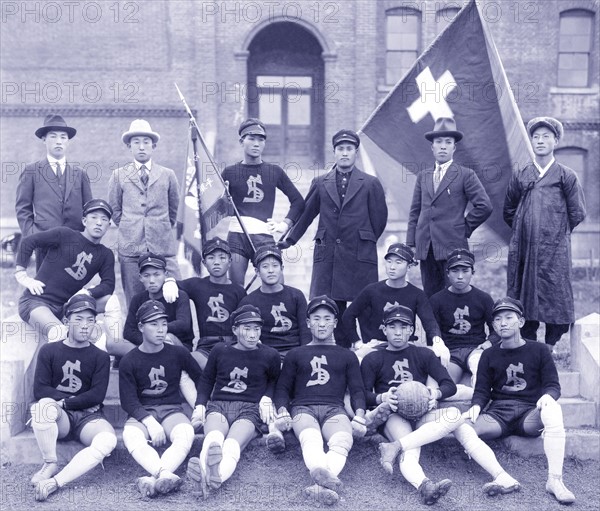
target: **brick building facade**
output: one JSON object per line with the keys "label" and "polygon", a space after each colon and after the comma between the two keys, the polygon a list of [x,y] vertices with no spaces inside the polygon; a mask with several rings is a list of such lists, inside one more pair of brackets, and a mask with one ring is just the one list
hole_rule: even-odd
{"label": "brick building facade", "polygon": [[[260,1],[150,1],[130,2],[2,2],[1,68],[2,72],[2,113],[0,117],[2,166],[1,217],[5,226],[14,222],[14,193],[19,170],[27,163],[43,157],[43,148],[33,134],[46,113],[58,110],[78,131],[68,155],[90,171],[95,195],[105,196],[110,171],[130,159],[119,137],[133,118],[145,117],[162,136],[154,158],[181,173],[185,162],[188,122],[172,82],[177,82],[194,111],[205,136],[215,142],[215,156],[219,163],[231,162],[240,156],[236,127],[246,115],[259,116],[270,125],[266,159],[281,162],[304,193],[312,176],[331,161],[330,136],[341,127],[359,128],[393,85],[400,73],[431,43],[465,0]],[[599,194],[599,129],[598,6],[594,0],[480,0],[481,10],[492,33],[524,120],[539,115],[554,115],[563,121],[567,130],[558,156],[577,169],[587,192],[589,219],[578,229],[574,245],[577,257],[588,257],[590,247],[598,250]],[[390,228],[401,231],[405,218],[396,218]]]}

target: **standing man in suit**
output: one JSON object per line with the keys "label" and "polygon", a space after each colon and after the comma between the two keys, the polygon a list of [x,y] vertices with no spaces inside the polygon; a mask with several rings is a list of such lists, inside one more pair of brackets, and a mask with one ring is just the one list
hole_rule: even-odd
{"label": "standing man in suit", "polygon": [[[65,226],[82,232],[83,204],[92,199],[92,195],[89,177],[84,170],[66,161],[66,152],[70,142],[76,133],[76,129],[67,125],[64,119],[58,114],[49,114],[44,121],[44,125],[36,130],[35,135],[46,145],[46,157],[25,167],[20,175],[16,193],[16,215],[22,235],[26,236],[53,228]],[[37,250],[36,255],[36,270],[39,270],[45,254],[44,250]]]}
{"label": "standing man in suit", "polygon": [[[383,187],[377,177],[366,174],[355,166],[360,140],[358,134],[353,131],[344,129],[336,133],[332,140],[335,164],[331,171],[313,179],[307,196],[305,209],[281,246],[286,248],[294,244],[300,239],[318,214],[319,222],[315,240],[310,298],[321,295],[326,295],[335,300],[341,317],[347,306],[347,302],[352,301],[366,285],[377,282],[378,276],[376,243],[386,227],[388,212]],[[336,343],[346,347],[351,346],[339,322],[335,332]]]}
{"label": "standing man in suit", "polygon": [[[457,131],[454,118],[440,118],[435,122],[434,130],[426,133],[424,137],[432,143],[432,151],[436,162],[434,168],[422,170],[417,177],[409,217],[406,243],[415,249],[417,259],[421,260],[421,273],[423,288],[428,298],[445,288],[445,266],[447,254],[458,248],[468,248],[468,239],[476,228],[480,226],[492,213],[492,204],[481,182],[473,170],[455,163],[453,157],[457,144],[463,137],[463,132]],[[473,207],[465,217],[465,210],[470,202]]]}
{"label": "standing man in suit", "polygon": [[179,201],[179,183],[173,170],[159,165],[151,160],[152,155],[160,138],[159,134],[153,131],[148,121],[139,119],[132,122],[128,131],[122,134],[122,141],[127,145],[135,161],[113,171],[109,184],[109,202],[113,209],[113,221],[118,227],[118,251],[121,273],[122,284],[128,308],[133,296],[145,290],[139,279],[138,257],[151,252],[165,257],[168,275],[180,280],[180,271],[176,260],[177,244],[173,229],[176,224]]}

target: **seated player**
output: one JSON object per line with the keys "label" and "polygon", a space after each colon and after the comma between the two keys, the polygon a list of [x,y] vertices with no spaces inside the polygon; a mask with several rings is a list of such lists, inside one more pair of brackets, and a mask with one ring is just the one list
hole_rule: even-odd
{"label": "seated player", "polygon": [[543,433],[543,447],[548,463],[548,477],[545,490],[553,495],[562,504],[572,504],[576,497],[564,484],[562,477],[566,437],[561,406],[557,401],[561,391],[558,373],[550,352],[544,344],[522,339],[519,332],[525,321],[521,302],[508,296],[495,302],[493,309],[493,326],[501,340],[500,344],[484,351],[479,364],[476,384],[472,401],[472,406],[466,414],[474,424],[475,429],[482,439],[491,439],[504,437],[512,434],[529,437],[536,437]]}
{"label": "seated player", "polygon": [[[419,491],[423,503],[430,505],[446,494],[452,483],[448,478],[434,483],[426,477],[419,463],[420,447],[438,440],[452,432],[469,455],[494,478],[493,482],[487,483],[483,489],[489,496],[519,490],[519,485],[499,464],[490,448],[478,438],[473,428],[462,419],[456,407],[437,409],[438,401],[451,395],[456,391],[456,387],[445,368],[429,349],[410,344],[409,340],[414,330],[414,315],[408,307],[395,306],[384,312],[384,333],[388,341],[387,349],[377,350],[367,355],[360,364],[366,391],[367,404],[371,406],[379,405],[376,413],[368,412],[367,419],[374,417],[377,422],[370,428],[384,422],[383,433],[392,443],[380,443],[381,464],[388,473],[392,473],[395,457],[401,452],[399,467],[405,479]],[[415,381],[425,384],[429,376],[439,383],[439,388],[429,389],[430,397],[427,414],[412,422],[393,412],[398,406],[397,388],[406,382]]]}
{"label": "seated player", "polygon": [[[489,294],[471,285],[471,280],[475,272],[473,253],[462,247],[448,254],[446,270],[450,286],[432,296],[430,302],[433,312],[451,356],[447,370],[459,389],[453,399],[471,399],[476,378],[478,364],[483,351],[499,341],[499,337],[493,330],[492,319],[493,299]],[[471,387],[459,384],[464,373],[471,373]],[[490,334],[486,336],[485,324],[487,324]]]}
{"label": "seated player", "polygon": [[[364,418],[365,401],[360,370],[356,356],[348,350],[335,344],[333,333],[339,312],[336,302],[326,296],[318,296],[309,302],[307,309],[307,322],[313,338],[309,344],[292,349],[285,358],[276,388],[274,402],[278,413],[277,424],[292,422],[293,430],[300,443],[304,462],[315,484],[305,489],[306,494],[327,506],[337,502],[342,484],[338,477],[345,465],[348,454],[353,444],[353,431],[358,437],[367,433]],[[351,422],[344,408],[344,395],[348,388],[352,407],[356,414]],[[324,439],[330,448],[325,454],[323,446]]]}
{"label": "seated player", "polygon": [[[96,325],[96,300],[85,293],[71,297],[65,308],[65,323],[68,329],[68,335],[64,341],[44,345],[40,348],[34,382],[34,396],[38,401],[31,406],[33,432],[44,461],[43,467],[30,479],[35,488],[35,500],[44,501],[52,493],[86,473],[99,464],[114,450],[117,440],[114,430],[103,414],[102,408],[108,385],[110,366],[109,356],[89,342]],[[63,469],[59,471],[56,450],[57,439],[72,439],[78,440],[87,447],[77,453]]]}
{"label": "seated player", "polygon": [[[143,337],[142,344],[122,357],[119,368],[119,390],[122,408],[130,415],[123,430],[123,441],[131,456],[151,475],[137,478],[137,488],[143,496],[153,497],[158,493],[165,494],[178,489],[183,482],[174,472],[189,454],[194,437],[194,430],[188,418],[183,412],[179,387],[182,371],[186,371],[198,386],[201,375],[200,367],[185,348],[165,343],[168,328],[167,315],[164,305],[156,300],[149,300],[141,305],[137,312],[138,325]],[[155,448],[165,444],[168,438],[172,443],[160,457]]]}
{"label": "seated player", "polygon": [[250,304],[260,309],[263,320],[261,342],[276,349],[280,354],[282,360],[291,349],[310,342],[311,335],[305,319],[307,303],[303,293],[298,289],[281,283],[283,274],[283,260],[281,250],[274,245],[263,245],[257,249],[253,262],[261,283],[260,287],[241,300],[240,305]]}
{"label": "seated player", "polygon": [[[366,286],[349,306],[343,315],[344,329],[351,338],[351,342],[355,344],[357,356],[361,359],[376,346],[387,342],[382,329],[384,311],[395,305],[401,305],[409,308],[420,319],[432,350],[441,360],[443,365],[447,367],[450,357],[449,352],[445,345],[427,297],[423,291],[407,281],[406,277],[408,268],[417,264],[414,258],[414,252],[409,246],[402,243],[393,243],[388,249],[384,259],[387,279]],[[367,346],[363,346],[357,333],[356,324],[357,318],[359,322],[362,338]]]}
{"label": "seated player", "polygon": [[221,343],[212,350],[202,377],[197,408],[192,418],[192,425],[204,424],[204,440],[199,458],[193,457],[188,462],[188,477],[200,483],[204,496],[210,490],[216,490],[233,475],[239,461],[241,453],[253,438],[260,434],[260,423],[273,424],[274,414],[272,398],[276,382],[280,372],[280,358],[276,350],[260,343],[262,319],[258,308],[246,304],[234,311],[231,316],[236,343],[232,345]]}

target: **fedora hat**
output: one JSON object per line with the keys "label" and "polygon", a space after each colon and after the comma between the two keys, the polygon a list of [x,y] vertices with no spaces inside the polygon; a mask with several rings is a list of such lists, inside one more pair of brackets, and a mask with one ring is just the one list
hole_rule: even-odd
{"label": "fedora hat", "polygon": [[150,125],[148,121],[141,119],[137,119],[132,121],[130,125],[129,130],[122,134],[122,140],[125,144],[129,143],[131,138],[137,136],[146,136],[152,139],[155,144],[160,140],[160,135],[152,130]]}
{"label": "fedora hat", "polygon": [[45,117],[43,126],[39,128],[35,131],[35,135],[40,139],[46,135],[50,131],[62,131],[66,132],[69,139],[73,138],[77,132],[75,128],[68,126],[63,117],[57,114],[50,114]]}
{"label": "fedora hat", "polygon": [[445,118],[443,117],[436,120],[435,122],[433,131],[425,132],[425,138],[430,141],[437,137],[453,137],[455,140],[455,142],[459,142],[463,137],[463,133],[457,130],[455,120],[452,118]]}

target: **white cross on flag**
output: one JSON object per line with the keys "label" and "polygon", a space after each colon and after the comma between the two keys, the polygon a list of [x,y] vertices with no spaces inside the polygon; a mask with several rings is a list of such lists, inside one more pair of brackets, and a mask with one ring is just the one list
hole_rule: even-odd
{"label": "white cross on flag", "polygon": [[443,117],[453,117],[464,138],[458,145],[454,158],[456,162],[475,170],[493,203],[494,210],[486,225],[496,239],[507,241],[510,233],[501,216],[507,184],[512,172],[524,166],[531,158],[530,144],[507,78],[489,30],[481,16],[475,0],[471,0],[421,56],[376,109],[360,130],[362,166],[367,172],[378,175],[385,185],[388,197],[393,200],[402,220],[407,220],[412,197],[416,174],[423,169],[433,167],[431,144],[424,137],[424,133],[432,130],[436,119]]}

